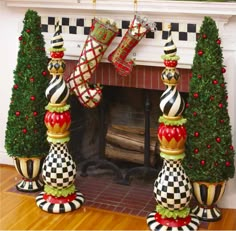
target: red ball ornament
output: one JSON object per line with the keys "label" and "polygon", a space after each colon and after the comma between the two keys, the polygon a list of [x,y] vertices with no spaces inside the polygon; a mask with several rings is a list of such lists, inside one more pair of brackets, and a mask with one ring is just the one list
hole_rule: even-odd
{"label": "red ball ornament", "polygon": [[27,29],[26,32],[29,33],[32,31],[29,29]]}
{"label": "red ball ornament", "polygon": [[210,100],[213,101],[214,100],[214,96],[210,96]]}
{"label": "red ball ornament", "polygon": [[195,99],[199,97],[199,94],[198,93],[194,93],[193,96]]}
{"label": "red ball ornament", "polygon": [[203,76],[199,74],[197,77],[199,78],[197,79],[201,79],[202,77]]}
{"label": "red ball ornament", "polygon": [[201,160],[200,163],[203,167],[205,164],[205,160]]}
{"label": "red ball ornament", "polygon": [[195,148],[194,151],[195,154],[199,153],[199,149],[197,148]]}
{"label": "red ball ornament", "polygon": [[195,132],[194,135],[195,137],[199,137],[200,133],[199,135],[199,132]]}
{"label": "red ball ornament", "polygon": [[223,66],[221,69],[222,74],[223,73],[227,72],[226,71],[226,70]]}
{"label": "red ball ornament", "polygon": [[207,148],[210,149],[211,147],[210,143],[209,145],[208,143]]}
{"label": "red ball ornament", "polygon": [[36,80],[32,77],[30,79],[31,84],[32,83]]}
{"label": "red ball ornament", "polygon": [[33,116],[37,116],[38,114],[37,110],[36,112],[35,110],[33,113]]}
{"label": "red ball ornament", "polygon": [[25,128],[21,130],[23,131],[22,132],[25,134],[27,133],[27,129]]}
{"label": "red ball ornament", "polygon": [[219,46],[221,44],[221,40],[219,39],[218,38],[216,42]]}
{"label": "red ball ornament", "polygon": [[204,33],[202,36],[203,39],[206,39],[207,37],[206,33],[205,35]]}
{"label": "red ball ornament", "polygon": [[216,140],[216,142],[220,143],[221,142],[221,138],[219,137],[217,137]]}
{"label": "red ball ornament", "polygon": [[196,116],[197,116],[197,112],[193,112],[193,115]]}
{"label": "red ball ornament", "polygon": [[234,150],[234,146],[232,145],[231,144],[229,148],[231,149],[229,150]]}
{"label": "red ball ornament", "polygon": [[230,167],[231,165],[232,164],[228,161],[225,162],[226,167]]}
{"label": "red ball ornament", "polygon": [[220,123],[222,123],[223,125],[224,122],[223,118],[222,120],[221,118]]}
{"label": "red ball ornament", "polygon": [[35,100],[35,96],[31,96],[30,99],[30,100],[34,101]]}
{"label": "red ball ornament", "polygon": [[199,56],[202,56],[204,52],[201,50],[199,50],[198,53]]}
{"label": "red ball ornament", "polygon": [[44,70],[42,73],[43,76],[46,76],[47,74],[46,70],[45,72]]}
{"label": "red ball ornament", "polygon": [[215,85],[218,84],[218,80],[214,79],[216,80],[214,80],[211,82]]}
{"label": "red ball ornament", "polygon": [[225,84],[223,83],[220,85],[223,89],[225,86]]}
{"label": "red ball ornament", "polygon": [[21,40],[23,39],[21,35],[18,39],[20,40],[18,41],[23,41]]}
{"label": "red ball ornament", "polygon": [[223,104],[221,103],[220,102],[218,106],[221,108],[223,108]]}
{"label": "red ball ornament", "polygon": [[187,108],[191,105],[188,103],[186,103],[185,106]]}
{"label": "red ball ornament", "polygon": [[15,115],[18,116],[20,116],[20,112],[18,111],[16,111]]}
{"label": "red ball ornament", "polygon": [[14,86],[14,89],[18,89],[18,85],[16,83]]}

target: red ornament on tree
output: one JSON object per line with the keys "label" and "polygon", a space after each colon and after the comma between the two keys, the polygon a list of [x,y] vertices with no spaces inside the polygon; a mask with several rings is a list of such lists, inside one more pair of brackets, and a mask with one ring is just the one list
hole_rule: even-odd
{"label": "red ornament on tree", "polygon": [[21,130],[23,131],[22,132],[25,134],[27,133],[27,129],[25,128]]}
{"label": "red ornament on tree", "polygon": [[189,103],[186,103],[185,106],[187,108],[190,106]]}
{"label": "red ornament on tree", "polygon": [[45,72],[44,70],[42,73],[43,76],[46,76],[47,74],[46,70]]}
{"label": "red ornament on tree", "polygon": [[221,103],[220,102],[218,106],[221,108],[223,108],[223,104]]}
{"label": "red ornament on tree", "polygon": [[18,41],[23,41],[21,40],[23,39],[21,35],[18,39],[20,40]]}
{"label": "red ornament on tree", "polygon": [[228,161],[225,162],[226,167],[230,167],[231,165],[232,164]]}
{"label": "red ornament on tree", "polygon": [[229,148],[231,149],[229,150],[234,150],[234,146],[232,145],[231,144]]}
{"label": "red ornament on tree", "polygon": [[199,149],[197,148],[195,148],[194,151],[195,154],[199,153]]}
{"label": "red ornament on tree", "polygon": [[18,85],[16,83],[14,86],[14,89],[18,89]]}
{"label": "red ornament on tree", "polygon": [[224,88],[225,86],[224,82],[223,84],[222,82],[221,87]]}
{"label": "red ornament on tree", "polygon": [[197,116],[197,112],[193,112],[193,115],[196,116]]}
{"label": "red ornament on tree", "polygon": [[205,35],[204,33],[202,36],[203,39],[206,39],[207,37],[206,33]]}
{"label": "red ornament on tree", "polygon": [[210,96],[210,100],[213,101],[214,100],[214,96]]}
{"label": "red ornament on tree", "polygon": [[202,75],[200,73],[197,77],[199,78],[197,79],[201,79],[202,77]]}
{"label": "red ornament on tree", "polygon": [[16,111],[15,115],[18,116],[20,116],[20,112],[18,111]]}
{"label": "red ornament on tree", "polygon": [[37,116],[38,114],[37,110],[36,112],[35,110],[33,113],[33,116]]}
{"label": "red ornament on tree", "polygon": [[215,85],[218,84],[218,80],[214,79],[216,80],[214,80],[211,82]]}
{"label": "red ornament on tree", "polygon": [[35,100],[35,96],[31,96],[30,99],[30,100],[34,101]]}
{"label": "red ornament on tree", "polygon": [[195,132],[194,135],[195,137],[199,137],[200,133],[199,135],[199,132]]}
{"label": "red ornament on tree", "polygon": [[226,71],[226,70],[223,66],[221,69],[222,74],[223,73],[227,72]]}
{"label": "red ornament on tree", "polygon": [[218,164],[218,163],[217,160],[214,164],[217,168]]}
{"label": "red ornament on tree", "polygon": [[224,123],[224,120],[222,119],[221,118],[220,123]]}
{"label": "red ornament on tree", "polygon": [[210,149],[211,147],[210,143],[209,145],[208,143],[207,148]]}
{"label": "red ornament on tree", "polygon": [[29,33],[32,31],[29,29],[27,29],[26,32]]}
{"label": "red ornament on tree", "polygon": [[221,44],[221,40],[219,39],[215,42],[219,45]]}
{"label": "red ornament on tree", "polygon": [[199,94],[198,93],[194,93],[193,96],[194,98],[198,98],[199,96]]}
{"label": "red ornament on tree", "polygon": [[201,50],[199,50],[198,53],[199,56],[202,56],[204,52]]}
{"label": "red ornament on tree", "polygon": [[200,163],[203,167],[205,164],[205,160],[201,160]]}
{"label": "red ornament on tree", "polygon": [[221,142],[221,138],[219,137],[217,137],[216,140],[216,142],[220,143]]}
{"label": "red ornament on tree", "polygon": [[32,77],[30,78],[30,82],[32,82],[33,83],[35,79]]}

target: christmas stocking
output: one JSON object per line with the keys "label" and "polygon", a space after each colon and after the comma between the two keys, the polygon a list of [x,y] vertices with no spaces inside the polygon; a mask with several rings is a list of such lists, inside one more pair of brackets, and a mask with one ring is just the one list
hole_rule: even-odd
{"label": "christmas stocking", "polygon": [[131,51],[139,42],[144,36],[147,32],[151,30],[151,29],[147,23],[146,25],[146,21],[141,19],[139,16],[135,16],[127,31],[122,40],[116,49],[108,56],[108,60],[113,63],[115,67],[117,72],[122,76],[126,76],[130,74],[132,70],[134,64],[133,60],[125,61],[126,58]]}
{"label": "christmas stocking", "polygon": [[86,107],[92,108],[98,105],[101,99],[101,88],[98,84],[93,87],[90,87],[89,82],[94,72],[97,68],[99,63],[108,47],[117,34],[118,30],[114,22],[112,24],[108,19],[99,20],[95,18],[92,23],[92,25],[90,29],[90,33],[87,38],[74,72],[66,79],[66,81],[71,91],[73,91],[77,96],[82,105]]}

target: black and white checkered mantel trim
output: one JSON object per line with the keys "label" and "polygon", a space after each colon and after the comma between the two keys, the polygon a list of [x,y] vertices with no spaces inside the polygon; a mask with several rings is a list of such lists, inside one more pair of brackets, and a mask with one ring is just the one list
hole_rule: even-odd
{"label": "black and white checkered mantel trim", "polygon": [[[42,32],[47,33],[54,33],[55,31],[56,20],[60,19],[61,25],[61,29],[63,34],[73,34],[88,35],[90,31],[91,23],[93,18],[76,18],[60,17],[62,18],[47,16],[49,17],[41,17]],[[173,22],[171,24],[172,36],[175,41],[189,41],[193,42],[196,41],[197,36],[199,32],[200,25],[192,23],[183,23]],[[146,34],[146,39],[159,39],[166,40],[168,36],[168,25],[171,23],[159,22],[154,22],[156,26],[155,31],[151,31]],[[125,33],[130,25],[131,21],[127,20],[123,20],[116,22],[119,30],[117,37],[122,37]]]}

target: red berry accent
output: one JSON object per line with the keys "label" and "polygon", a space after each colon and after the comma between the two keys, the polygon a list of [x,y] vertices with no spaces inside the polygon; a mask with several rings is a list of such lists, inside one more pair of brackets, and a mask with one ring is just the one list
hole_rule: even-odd
{"label": "red berry accent", "polygon": [[221,108],[223,108],[223,104],[221,102],[218,106]]}
{"label": "red berry accent", "polygon": [[234,150],[234,146],[232,145],[231,144],[229,148],[231,149],[229,150]]}
{"label": "red berry accent", "polygon": [[217,137],[216,140],[216,142],[220,143],[221,142],[221,138],[219,137]]}
{"label": "red berry accent", "polygon": [[220,123],[224,123],[224,120],[222,119],[221,118]]}
{"label": "red berry accent", "polygon": [[224,73],[226,72],[226,69],[223,67],[222,66],[221,72]]}
{"label": "red berry accent", "polygon": [[44,70],[42,73],[43,76],[46,76],[47,74],[46,70],[45,72]]}
{"label": "red berry accent", "polygon": [[198,53],[199,56],[202,56],[204,52],[201,50],[199,50]]}
{"label": "red berry accent", "polygon": [[210,149],[211,147],[210,143],[209,145],[208,143],[207,148]]}
{"label": "red berry accent", "polygon": [[27,129],[23,128],[25,129],[22,129],[22,131],[25,135],[27,133]]}
{"label": "red berry accent", "polygon": [[199,78],[197,79],[201,79],[202,77],[203,76],[199,74],[197,77]]}
{"label": "red berry accent", "polygon": [[14,86],[14,89],[18,89],[18,85],[16,83]]}
{"label": "red berry accent", "polygon": [[221,87],[224,88],[225,86],[224,82],[223,84],[222,82]]}
{"label": "red berry accent", "polygon": [[31,96],[30,99],[30,100],[34,101],[35,100],[35,96]]}
{"label": "red berry accent", "polygon": [[194,151],[195,154],[199,153],[199,149],[197,148],[195,148]]}
{"label": "red berry accent", "polygon": [[34,116],[37,116],[38,114],[37,110],[36,112],[35,110],[33,113]]}
{"label": "red berry accent", "polygon": [[18,111],[16,111],[15,115],[18,116],[20,116],[20,112]]}
{"label": "red berry accent", "polygon": [[33,83],[35,79],[32,77],[30,78],[30,82],[32,82]]}
{"label": "red berry accent", "polygon": [[194,93],[193,96],[194,98],[198,98],[199,96],[199,94],[198,93]]}
{"label": "red berry accent", "polygon": [[21,40],[23,39],[21,35],[18,39],[20,40],[18,41],[23,41]]}
{"label": "red berry accent", "polygon": [[187,108],[191,105],[188,103],[186,103],[185,106]]}
{"label": "red berry accent", "polygon": [[27,29],[26,32],[29,33],[32,31],[29,29]]}
{"label": "red berry accent", "polygon": [[193,115],[196,116],[197,116],[197,112],[193,112]]}
{"label": "red berry accent", "polygon": [[221,40],[219,39],[216,41],[219,46],[221,44]]}
{"label": "red berry accent", "polygon": [[216,85],[217,83],[218,85],[218,80],[213,80],[212,83]]}
{"label": "red berry accent", "polygon": [[226,167],[232,166],[230,165],[232,164],[228,161],[225,162]]}
{"label": "red berry accent", "polygon": [[200,133],[199,135],[199,132],[195,132],[194,135],[195,137],[199,137]]}
{"label": "red berry accent", "polygon": [[203,39],[206,39],[207,37],[206,33],[205,35],[204,33],[202,36]]}
{"label": "red berry accent", "polygon": [[203,167],[205,164],[205,160],[201,160],[200,163]]}

